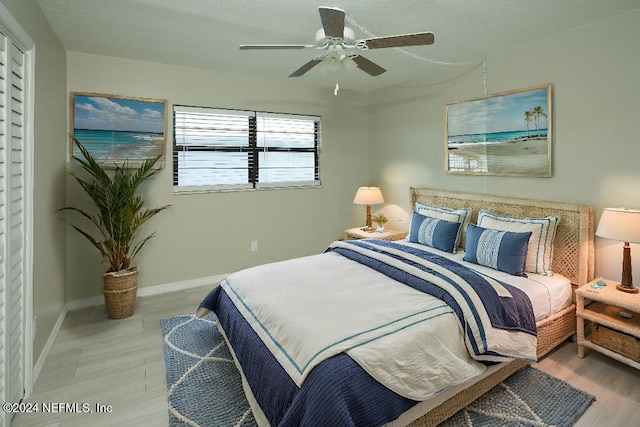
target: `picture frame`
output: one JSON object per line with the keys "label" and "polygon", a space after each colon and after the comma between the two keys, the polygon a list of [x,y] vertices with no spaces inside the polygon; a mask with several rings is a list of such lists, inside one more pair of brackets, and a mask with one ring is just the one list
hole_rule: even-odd
{"label": "picture frame", "polygon": [[[157,167],[164,167],[166,143],[167,109],[167,100],[81,92],[72,92],[70,104],[71,135],[78,140],[101,165],[106,168],[126,163],[133,167],[140,165],[145,160],[160,155]],[[71,156],[82,157],[72,138],[69,143]]]}
{"label": "picture frame", "polygon": [[491,175],[541,177],[552,177],[552,131],[552,84],[546,84],[525,89],[509,91],[456,102],[447,103],[445,107],[445,168],[447,173],[467,175]]}

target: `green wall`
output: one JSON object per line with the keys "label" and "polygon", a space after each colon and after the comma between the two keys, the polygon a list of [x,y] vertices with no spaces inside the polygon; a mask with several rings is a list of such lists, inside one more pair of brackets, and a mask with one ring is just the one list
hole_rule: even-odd
{"label": "green wall", "polygon": [[[482,63],[464,68],[450,67],[438,75],[416,80],[370,93],[370,149],[371,179],[374,184],[381,186],[386,199],[391,205],[384,208],[391,220],[389,227],[408,228],[408,186],[414,186],[581,203],[592,205],[597,219],[605,207],[626,207],[640,209],[640,139],[636,125],[640,117],[640,57],[637,42],[640,38],[640,10],[628,13],[558,34],[486,57],[486,76]],[[552,157],[553,176],[549,178],[466,176],[445,174],[445,103],[479,97],[485,93],[485,76],[487,93],[491,94],[552,83],[553,152]],[[622,251],[620,243],[596,238],[596,274],[613,279],[620,279]],[[640,271],[640,252],[637,244],[632,247],[635,271]],[[398,214],[403,215],[404,222],[397,222]]]}
{"label": "green wall", "polygon": [[[141,269],[139,283],[140,288],[171,284],[233,272],[253,265],[321,252],[331,241],[341,237],[345,228],[359,225],[365,213],[351,203],[358,187],[368,184],[368,115],[366,94],[341,90],[339,96],[334,96],[332,90],[285,79],[271,79],[154,63],[67,52],[68,75],[67,86],[68,92],[91,92],[168,100],[169,104],[175,104],[318,115],[322,117],[321,188],[247,191],[193,194],[173,194],[171,163],[143,189],[149,206],[171,204],[172,208],[154,217],[147,225],[147,231],[157,230],[157,236],[147,244],[135,262]],[[73,230],[69,229],[67,251],[67,300],[71,301],[100,295],[104,268],[100,263],[95,249]],[[83,201],[76,184],[68,179],[67,199],[71,204]],[[171,159],[171,123],[169,123],[167,153]],[[258,240],[258,252],[250,252],[251,240]]]}

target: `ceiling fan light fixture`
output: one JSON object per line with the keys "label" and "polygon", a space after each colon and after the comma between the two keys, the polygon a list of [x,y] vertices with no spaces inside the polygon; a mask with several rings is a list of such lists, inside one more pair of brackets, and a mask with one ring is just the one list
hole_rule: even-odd
{"label": "ceiling fan light fixture", "polygon": [[358,68],[357,66],[350,56],[345,57],[341,62],[341,67],[345,72],[349,73]]}
{"label": "ceiling fan light fixture", "polygon": [[333,72],[338,71],[341,67],[343,60],[347,59],[348,56],[344,49],[340,44],[329,46],[327,54],[325,58],[325,67],[329,70]]}
{"label": "ceiling fan light fixture", "polygon": [[335,56],[329,56],[325,62],[326,63],[326,67],[329,71],[334,72],[338,71],[340,68],[341,61]]}

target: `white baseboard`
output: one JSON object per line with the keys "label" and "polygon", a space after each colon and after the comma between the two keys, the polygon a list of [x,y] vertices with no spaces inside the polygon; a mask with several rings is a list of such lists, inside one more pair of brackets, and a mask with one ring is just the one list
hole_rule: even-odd
{"label": "white baseboard", "polygon": [[[211,276],[178,282],[163,284],[147,287],[138,288],[137,297],[144,297],[179,291],[210,285],[212,289],[217,284],[230,274],[220,274],[222,275]],[[65,304],[68,311],[83,308],[105,304],[103,296],[97,296],[89,298],[70,301]]]}
{"label": "white baseboard", "polygon": [[97,296],[95,297],[87,298],[83,299],[68,301],[65,305],[67,311],[70,311],[82,308],[90,307],[99,305],[104,304],[104,296]]}
{"label": "white baseboard", "polygon": [[212,289],[220,282],[230,275],[228,274],[224,274],[220,275],[212,276],[172,283],[159,285],[148,287],[138,288],[138,296],[143,297],[190,289],[210,285]]}
{"label": "white baseboard", "polygon": [[[34,385],[41,371],[45,361],[52,347],[61,327],[67,313],[72,310],[105,304],[103,296],[94,297],[77,300],[69,301],[64,305],[41,353],[36,363],[33,368],[33,383]],[[185,290],[210,285],[212,290],[220,281],[226,278],[228,274],[219,275],[206,277],[142,288],[138,288],[138,297],[144,297]]]}
{"label": "white baseboard", "polygon": [[56,338],[61,327],[68,310],[66,303],[62,309],[43,348],[37,361],[33,367],[33,384],[35,384],[38,378],[43,366],[46,359],[53,345]]}

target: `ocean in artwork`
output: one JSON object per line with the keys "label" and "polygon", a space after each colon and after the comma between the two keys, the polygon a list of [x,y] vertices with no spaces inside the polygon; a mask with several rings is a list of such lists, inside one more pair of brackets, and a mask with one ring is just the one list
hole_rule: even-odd
{"label": "ocean in artwork", "polygon": [[537,128],[529,131],[526,130],[510,131],[486,133],[482,133],[455,135],[448,135],[448,144],[449,148],[453,148],[479,144],[491,144],[507,142],[515,142],[538,137],[538,136],[546,138],[548,134],[548,129],[540,129],[539,136]]}
{"label": "ocean in artwork", "polygon": [[[160,133],[137,131],[127,131],[84,129],[74,129],[74,137],[80,141],[89,151],[96,160],[103,162],[111,160],[120,162],[125,159],[134,160],[138,160],[152,158],[158,155],[164,154],[164,135]],[[74,146],[74,156],[81,157],[79,150]]]}

